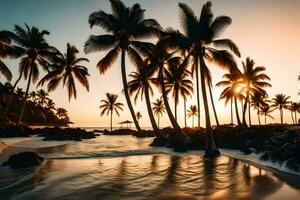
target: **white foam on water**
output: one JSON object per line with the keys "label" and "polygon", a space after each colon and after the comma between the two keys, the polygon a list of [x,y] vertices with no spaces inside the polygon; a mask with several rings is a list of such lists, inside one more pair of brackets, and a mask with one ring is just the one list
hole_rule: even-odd
{"label": "white foam on water", "polygon": [[0,140],[0,141],[4,143],[8,146],[26,148],[41,148],[57,146],[68,144],[74,141],[42,141],[43,137],[32,136],[30,137],[12,138],[5,138]]}
{"label": "white foam on water", "polygon": [[290,169],[286,167],[285,163],[281,164],[272,162],[273,161],[265,161],[260,159],[260,156],[263,154],[258,154],[252,153],[248,155],[246,155],[242,152],[238,150],[222,149],[219,150],[222,152],[220,153],[229,157],[236,158],[236,159],[249,161],[257,164],[275,169],[279,171],[297,175],[300,175],[300,172],[297,172]]}

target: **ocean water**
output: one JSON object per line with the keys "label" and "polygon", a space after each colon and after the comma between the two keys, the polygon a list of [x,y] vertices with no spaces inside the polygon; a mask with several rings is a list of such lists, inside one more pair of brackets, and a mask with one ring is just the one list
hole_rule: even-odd
{"label": "ocean water", "polygon": [[263,168],[244,161],[242,156],[237,159],[224,156],[211,160],[202,158],[203,151],[194,151],[183,153],[175,153],[170,149],[149,147],[152,138],[137,138],[130,136],[101,136],[93,139],[80,142],[46,142],[37,137],[0,140],[8,146],[1,145],[0,163],[2,163],[12,154],[23,151],[35,151],[47,159],[42,166],[36,168],[21,170],[13,170],[7,167],[0,167],[0,199],[40,200],[65,199],[135,200],[174,200],[223,200],[236,199],[245,200],[249,199],[258,200],[300,200],[300,176],[282,172],[268,168]]}

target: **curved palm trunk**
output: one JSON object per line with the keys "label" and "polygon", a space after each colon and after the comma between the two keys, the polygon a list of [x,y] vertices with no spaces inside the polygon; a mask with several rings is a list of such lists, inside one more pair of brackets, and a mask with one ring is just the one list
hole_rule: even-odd
{"label": "curved palm trunk", "polygon": [[218,118],[216,111],[216,109],[214,103],[212,92],[212,89],[210,84],[208,84],[209,91],[210,95],[211,102],[214,114],[217,127],[219,127],[220,126]]}
{"label": "curved palm trunk", "polygon": [[113,111],[111,109],[110,121],[111,133],[113,131],[112,128],[112,119]]}
{"label": "curved palm trunk", "polygon": [[206,148],[204,157],[209,158],[215,157],[219,155],[220,155],[220,153],[216,146],[213,136],[212,130],[211,127],[210,116],[208,104],[206,91],[206,87],[204,73],[204,68],[205,64],[203,58],[201,57],[199,57],[200,61],[200,69],[201,85],[203,101],[205,113],[206,129],[207,134],[206,137],[207,137],[206,142]]}
{"label": "curved palm trunk", "polygon": [[297,124],[297,111],[295,111],[294,115],[295,113],[295,124]]}
{"label": "curved palm trunk", "polygon": [[128,86],[126,73],[125,62],[125,49],[122,49],[121,58],[121,65],[122,77],[124,92],[127,104],[131,114],[133,120],[136,128],[139,133],[143,132],[142,131],[140,127],[136,118],[136,116],[130,99],[128,91]]}
{"label": "curved palm trunk", "polygon": [[9,100],[6,106],[4,116],[6,117],[8,114],[9,109],[13,96],[15,89],[18,83],[21,79],[22,78],[23,70],[22,70],[18,78],[14,84],[14,85],[9,97]]}
{"label": "curved palm trunk", "polygon": [[197,100],[198,116],[197,115],[198,121],[198,127],[200,127],[200,102],[199,87],[199,76],[198,61],[198,56],[196,55],[194,55],[195,63],[196,79],[196,86]]}
{"label": "curved palm trunk", "polygon": [[237,99],[238,98],[234,97],[235,108],[237,121],[238,126],[240,126],[242,124],[240,119],[238,110]]}
{"label": "curved palm trunk", "polygon": [[187,127],[186,113],[186,99],[184,96],[184,117],[185,127]]}
{"label": "curved palm trunk", "polygon": [[177,102],[176,101],[174,102],[175,104],[174,108],[175,106],[174,110],[175,114],[174,112],[175,116],[175,120],[177,121]]}
{"label": "curved palm trunk", "polygon": [[32,72],[32,66],[31,66],[29,75],[28,80],[27,86],[25,94],[22,105],[18,121],[17,122],[16,126],[19,126],[21,122],[23,115],[27,99],[30,86],[31,82]]}
{"label": "curved palm trunk", "polygon": [[162,93],[163,99],[168,116],[173,127],[175,131],[177,138],[175,139],[176,145],[181,146],[183,145],[184,146],[190,142],[188,137],[185,135],[175,119],[170,108],[169,103],[167,97],[164,81],[163,70],[163,66],[159,66],[159,79]]}
{"label": "curved palm trunk", "polygon": [[150,120],[152,127],[156,135],[156,137],[161,137],[162,135],[155,121],[154,115],[153,114],[151,105],[149,92],[148,85],[145,85],[145,98],[146,102],[147,110]]}
{"label": "curved palm trunk", "polygon": [[160,114],[158,114],[158,128],[159,128],[160,116]]}

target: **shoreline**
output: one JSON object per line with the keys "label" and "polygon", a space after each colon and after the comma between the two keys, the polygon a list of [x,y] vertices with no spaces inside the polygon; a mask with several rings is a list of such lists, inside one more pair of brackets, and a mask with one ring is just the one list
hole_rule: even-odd
{"label": "shoreline", "polygon": [[[298,179],[300,176],[300,172],[293,171],[284,166],[279,166],[278,164],[266,161],[264,161],[259,158],[260,154],[254,154],[254,153],[246,155],[242,152],[238,150],[226,149],[220,149],[222,157],[223,156],[224,156],[239,160],[250,164],[261,169],[271,172],[278,176],[287,178],[292,179]],[[69,143],[57,145],[49,146],[45,146],[33,148],[27,147],[20,147],[12,145],[5,143],[5,141],[0,141],[0,162],[4,162],[6,158],[9,158],[10,156],[21,152],[28,151],[28,149],[34,149],[33,153],[34,152],[37,151],[42,148],[50,148],[59,146],[64,145],[68,145]],[[175,152],[182,156],[185,154],[190,154],[202,152],[202,150],[192,150],[189,152],[183,152],[185,153]],[[98,157],[90,157],[72,158],[68,158],[71,159],[93,159],[104,158],[100,156]],[[57,158],[45,158],[45,160],[57,160]],[[143,156],[141,155],[128,155],[123,157],[138,156]],[[256,160],[251,159],[251,156],[255,156]],[[4,152],[4,150],[9,148],[9,152]],[[157,154],[162,154],[160,153],[153,153],[154,155]],[[172,155],[171,153],[167,153],[167,154]],[[46,143],[48,142],[46,141],[42,141]],[[293,176],[297,176],[296,178]],[[157,147],[152,147],[155,148]],[[122,157],[124,156],[119,156]]]}

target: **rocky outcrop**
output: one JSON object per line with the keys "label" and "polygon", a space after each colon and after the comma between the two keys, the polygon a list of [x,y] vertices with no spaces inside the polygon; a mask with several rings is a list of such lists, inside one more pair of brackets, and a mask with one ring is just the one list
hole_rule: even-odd
{"label": "rocky outcrop", "polygon": [[60,141],[69,140],[81,141],[83,139],[89,139],[96,138],[96,136],[101,136],[98,134],[96,134],[92,132],[89,132],[83,129],[77,128],[63,128],[65,129],[59,128],[46,128],[39,130],[34,130],[39,133],[37,134],[40,136],[45,138],[42,140],[49,141],[56,140]]}
{"label": "rocky outcrop", "polygon": [[4,166],[8,166],[14,169],[19,169],[32,167],[40,165],[44,160],[44,158],[33,152],[21,152],[21,153],[13,155],[5,162],[1,165]]}

